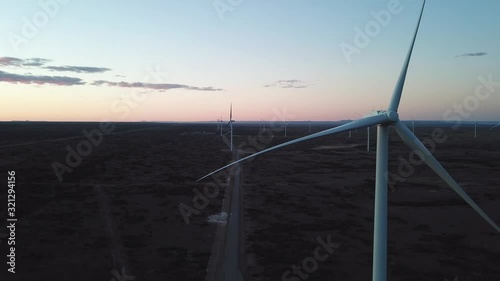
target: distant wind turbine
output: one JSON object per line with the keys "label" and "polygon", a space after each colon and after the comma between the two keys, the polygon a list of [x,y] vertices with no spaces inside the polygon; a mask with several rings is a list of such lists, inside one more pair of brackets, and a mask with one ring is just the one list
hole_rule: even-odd
{"label": "distant wind turbine", "polygon": [[284,138],[288,137],[287,136],[287,127],[288,123],[287,119],[285,119],[284,128]]}
{"label": "distant wind turbine", "polygon": [[[350,116],[346,116],[349,123],[350,122],[353,121],[348,117]],[[352,135],[351,134],[352,130],[349,130],[349,137],[350,139]]]}
{"label": "distant wind turbine", "polygon": [[232,102],[230,105],[230,116],[228,124],[230,127],[230,151],[233,151],[233,122],[236,122],[233,120],[232,113]]}
{"label": "distant wind turbine", "polygon": [[474,138],[477,138],[477,122],[478,121],[474,122]]}
{"label": "distant wind turbine", "polygon": [[386,281],[387,273],[387,225],[388,193],[388,177],[389,127],[393,127],[402,139],[413,151],[418,152],[418,156],[438,175],[468,204],[487,222],[497,231],[500,232],[500,227],[478,206],[449,174],[425,146],[407,127],[399,118],[398,109],[413,48],[416,40],[426,1],[424,0],[415,32],[401,72],[387,109],[379,111],[375,115],[366,117],[343,125],[316,133],[280,144],[253,154],[231,163],[208,174],[199,179],[199,181],[227,168],[241,162],[262,154],[293,144],[324,136],[343,132],[354,129],[368,127],[377,125],[376,175],[375,187],[373,263],[373,281]]}

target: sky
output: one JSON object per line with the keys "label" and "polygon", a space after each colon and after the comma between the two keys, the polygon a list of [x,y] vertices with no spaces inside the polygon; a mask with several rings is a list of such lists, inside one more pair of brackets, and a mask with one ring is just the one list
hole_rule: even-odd
{"label": "sky", "polygon": [[[3,0],[0,30],[0,97],[1,101],[0,120],[65,121],[202,121],[229,120],[229,105],[233,103],[233,119],[242,121],[287,119],[291,121],[311,120],[318,121],[357,119],[373,110],[386,108],[410,45],[423,1],[415,0],[343,0],[303,1],[295,0],[201,0],[197,1],[149,0],[138,1],[56,0],[17,1]],[[399,112],[402,119],[429,120],[445,120],[458,119],[473,121],[500,120],[500,16],[500,0],[428,0],[411,60]]]}

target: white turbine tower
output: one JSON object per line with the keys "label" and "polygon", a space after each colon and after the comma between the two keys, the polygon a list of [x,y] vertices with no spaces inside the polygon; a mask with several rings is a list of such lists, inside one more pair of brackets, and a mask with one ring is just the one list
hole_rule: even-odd
{"label": "white turbine tower", "polygon": [[309,133],[311,133],[311,122],[310,119],[308,124],[309,126]]}
{"label": "white turbine tower", "polygon": [[[353,121],[349,118],[349,116],[346,115],[348,123],[349,122]],[[352,130],[349,130],[349,136],[348,134],[349,138],[351,138],[352,134],[351,135]]]}
{"label": "white turbine tower", "polygon": [[287,119],[285,119],[284,128],[284,138],[288,137],[287,136],[287,127],[288,123]]}
{"label": "white turbine tower", "polygon": [[222,123],[223,125],[222,115],[219,120],[220,128],[220,136],[224,135],[223,134],[223,128]]}
{"label": "white turbine tower", "polygon": [[233,124],[234,120],[232,118],[232,102],[230,105],[230,116],[228,124],[230,127],[230,150],[232,153],[233,149]]}
{"label": "white turbine tower", "polygon": [[[370,126],[368,126],[366,127],[367,131],[367,142],[366,151],[369,152],[370,150]],[[358,113],[361,117],[361,119],[366,118],[368,116],[373,116],[373,113],[375,113],[375,115],[379,114],[379,111],[376,112],[372,110],[371,115],[366,115],[364,116]],[[354,131],[357,132],[357,129]]]}
{"label": "white turbine tower", "polygon": [[323,136],[330,135],[364,127],[377,126],[376,174],[375,189],[373,260],[373,281],[385,281],[387,268],[387,220],[388,198],[388,169],[389,127],[393,127],[402,139],[405,144],[409,146],[411,150],[415,151],[430,168],[438,175],[467,203],[487,222],[497,231],[500,232],[500,228],[468,195],[435,158],[424,145],[408,128],[399,118],[398,109],[410,60],[424,9],[425,5],[425,0],[424,0],[415,32],[406,58],[403,67],[391,98],[389,106],[386,110],[378,111],[376,115],[370,116],[336,127],[283,143],[250,155],[216,170],[197,180],[199,181],[240,162],[247,160],[261,154],[286,146]]}

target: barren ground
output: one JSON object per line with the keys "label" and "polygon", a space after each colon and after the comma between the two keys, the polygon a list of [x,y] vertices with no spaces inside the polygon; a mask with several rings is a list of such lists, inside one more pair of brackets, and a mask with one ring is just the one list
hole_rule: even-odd
{"label": "barren ground", "polygon": [[[207,222],[207,217],[218,213],[221,209],[224,188],[186,224],[179,210],[180,202],[193,207],[194,188],[201,190],[214,179],[195,184],[195,179],[229,162],[231,156],[218,134],[182,134],[197,132],[214,132],[214,126],[135,123],[117,125],[114,135],[107,135],[71,173],[64,173],[62,183],[58,181],[51,164],[55,161],[65,164],[67,144],[74,149],[83,138],[82,129],[97,129],[99,124],[3,123],[0,127],[0,171],[6,179],[8,170],[16,170],[16,275],[6,272],[7,241],[1,237],[0,249],[3,259],[0,280],[111,280],[120,265],[126,265],[128,273],[137,280],[204,280],[217,226]],[[259,157],[243,166],[242,180],[244,223],[245,273],[249,280],[283,280],[284,273],[313,255],[319,237],[325,240],[328,235],[340,246],[307,275],[307,280],[371,280],[376,130],[371,128],[372,152],[366,152],[366,130],[358,130],[347,140],[347,133],[300,143]],[[389,195],[389,280],[450,280],[491,281],[500,279],[500,236],[436,175],[424,165],[412,164],[409,170],[400,168],[401,159],[409,160],[410,151],[391,130],[390,147],[390,171],[401,178]],[[494,221],[500,224],[500,130],[478,129],[478,138],[474,140],[472,128],[443,128],[448,140],[436,144],[434,155]],[[236,144],[243,150],[250,148],[248,136],[257,136],[258,127],[240,127],[236,126]],[[5,183],[0,186],[2,207],[0,234],[5,234],[7,195]],[[308,129],[290,126],[287,140],[305,135]],[[259,146],[267,147],[283,142],[282,132],[277,132],[270,144],[257,140]],[[416,128],[419,139],[431,139],[432,128]],[[288,280],[303,280],[298,275],[291,273]]]}

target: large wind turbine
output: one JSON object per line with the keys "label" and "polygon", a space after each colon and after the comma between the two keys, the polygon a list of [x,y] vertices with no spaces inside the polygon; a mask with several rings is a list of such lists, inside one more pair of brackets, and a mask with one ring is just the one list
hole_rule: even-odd
{"label": "large wind turbine", "polygon": [[300,138],[283,143],[250,155],[216,170],[202,177],[198,181],[238,163],[267,152],[293,144],[323,136],[330,135],[355,129],[373,126],[377,125],[376,175],[375,188],[373,263],[373,281],[385,281],[387,268],[387,219],[388,197],[388,171],[389,127],[393,127],[402,139],[404,143],[417,153],[428,166],[438,175],[468,204],[487,222],[497,231],[500,232],[500,228],[468,195],[435,158],[424,145],[399,118],[398,109],[412,52],[425,6],[425,0],[424,0],[414,35],[408,53],[388,107],[386,110],[377,111],[375,115],[362,118],[334,128],[329,129]]}

